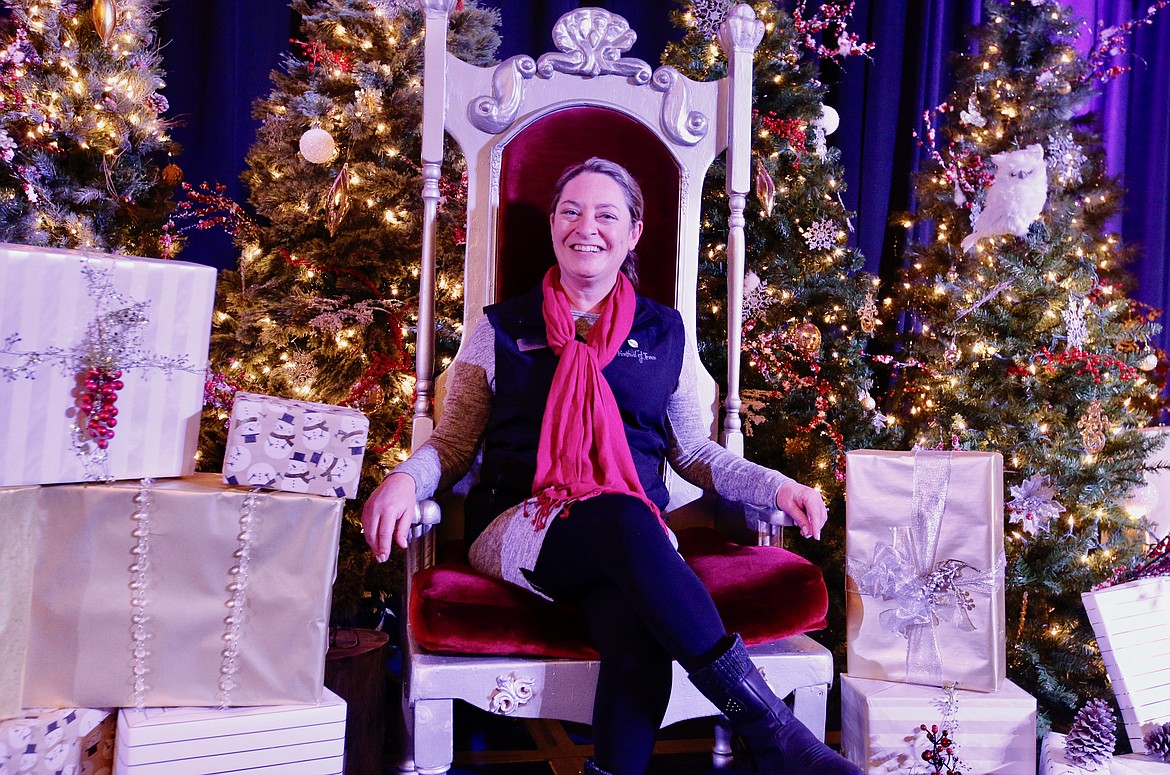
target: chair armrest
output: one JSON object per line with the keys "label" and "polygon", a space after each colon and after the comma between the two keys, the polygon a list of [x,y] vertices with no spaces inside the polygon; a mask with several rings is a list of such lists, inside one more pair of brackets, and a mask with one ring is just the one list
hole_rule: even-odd
{"label": "chair armrest", "polygon": [[789,527],[797,525],[788,514],[782,510],[773,508],[771,509],[761,508],[748,505],[744,505],[744,519],[749,520],[754,519],[765,524],[777,527]]}
{"label": "chair armrest", "polygon": [[434,499],[424,499],[417,502],[414,515],[412,519],[412,527],[424,526],[428,528],[439,524],[442,516],[439,504]]}

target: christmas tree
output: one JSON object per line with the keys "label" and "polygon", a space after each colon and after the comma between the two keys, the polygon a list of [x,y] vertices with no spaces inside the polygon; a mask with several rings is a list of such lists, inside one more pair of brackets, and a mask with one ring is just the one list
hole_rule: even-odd
{"label": "christmas tree", "polygon": [[152,28],[159,4],[150,0],[97,0],[91,3],[3,0],[8,16],[0,30],[0,241],[56,247],[90,249],[144,256],[171,256],[178,248],[169,227],[173,190],[182,174],[166,157],[176,151],[169,138],[160,59]]}
{"label": "christmas tree", "polygon": [[1147,525],[1125,512],[1125,498],[1139,482],[1151,441],[1131,431],[1147,423],[1159,389],[1149,374],[1157,359],[1149,344],[1157,313],[1127,298],[1123,267],[1127,251],[1109,227],[1122,195],[1116,181],[1107,177],[1096,118],[1082,109],[1116,69],[1108,53],[1120,45],[1116,30],[1103,31],[1090,54],[1081,55],[1073,45],[1080,26],[1062,4],[1034,1],[985,3],[985,22],[974,31],[974,53],[957,55],[955,92],[927,121],[937,117],[942,127],[924,132],[931,161],[916,179],[917,218],[931,226],[932,235],[912,246],[890,307],[905,314],[901,333],[887,344],[897,360],[887,411],[916,446],[1002,452],[1006,475],[1008,676],[1036,696],[1048,721],[1065,725],[1084,700],[1108,695],[1106,677],[1079,595],[1140,553]]}
{"label": "christmas tree", "polygon": [[[875,446],[884,427],[869,391],[872,385],[864,350],[878,323],[874,279],[861,271],[864,258],[849,245],[850,217],[840,196],[844,186],[839,152],[827,144],[826,136],[836,128],[836,112],[823,104],[826,88],[818,79],[820,60],[866,53],[873,47],[846,30],[853,2],[825,2],[811,15],[801,1],[790,15],[769,1],[752,3],[767,32],[755,53],[753,159],[756,171],[754,193],[746,209],[747,280],[745,284],[743,397],[747,456],[821,490],[830,505],[831,517],[820,544],[802,543],[798,550],[824,568],[831,598],[827,640],[844,654],[844,454],[847,449]],[[716,161],[705,183],[699,297],[699,352],[712,375],[725,374],[726,290],[725,244],[727,205],[722,162]],[[688,31],[679,43],[669,46],[663,60],[698,81],[723,77],[727,65],[713,39],[731,3],[713,2],[688,5],[673,14],[674,23]]]}
{"label": "christmas tree", "polygon": [[[208,185],[192,189],[187,215],[202,226],[222,224],[234,233],[241,255],[237,269],[221,274],[211,347],[213,374],[208,383],[209,407],[201,447],[204,467],[213,471],[222,463],[225,418],[234,390],[357,407],[370,418],[371,432],[359,502],[408,451],[413,375],[411,343],[417,305],[421,225],[420,124],[423,15],[416,2],[377,0],[294,0],[291,7],[303,17],[302,36],[281,70],[273,73],[274,90],[253,109],[262,124],[244,175],[257,216],[254,220]],[[461,314],[462,235],[465,196],[456,152],[446,161],[438,245],[438,350],[444,364],[458,345]],[[374,566],[360,533],[357,511],[346,515],[334,609],[335,619],[354,616],[358,600],[371,590],[386,592],[397,587],[392,565]],[[476,65],[490,64],[499,42],[497,12],[479,9],[470,1],[451,15],[450,51]]]}

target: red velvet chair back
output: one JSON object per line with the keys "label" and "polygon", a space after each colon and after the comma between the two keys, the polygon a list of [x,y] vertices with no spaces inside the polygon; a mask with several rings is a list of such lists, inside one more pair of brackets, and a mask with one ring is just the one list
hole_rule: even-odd
{"label": "red velvet chair back", "polygon": [[638,120],[616,110],[601,107],[579,106],[562,108],[535,119],[503,145],[500,181],[498,252],[496,270],[496,302],[521,295],[536,285],[554,261],[549,225],[549,210],[554,184],[566,168],[596,155],[627,167],[642,188],[646,204],[643,235],[637,247],[641,294],[669,306],[675,306],[678,247],[680,168],[660,138]]}

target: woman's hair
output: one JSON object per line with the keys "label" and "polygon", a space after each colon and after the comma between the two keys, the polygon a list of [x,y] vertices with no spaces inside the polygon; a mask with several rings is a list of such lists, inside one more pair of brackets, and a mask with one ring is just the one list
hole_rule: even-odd
{"label": "woman's hair", "polygon": [[[612,179],[622,189],[632,222],[643,221],[645,207],[644,199],[640,186],[631,174],[622,166],[614,162],[597,157],[591,157],[585,161],[566,168],[555,184],[550,205],[550,214],[555,214],[556,208],[567,184],[579,175],[586,173],[602,174]],[[628,254],[620,269],[637,289],[638,283],[638,257],[632,249]]]}

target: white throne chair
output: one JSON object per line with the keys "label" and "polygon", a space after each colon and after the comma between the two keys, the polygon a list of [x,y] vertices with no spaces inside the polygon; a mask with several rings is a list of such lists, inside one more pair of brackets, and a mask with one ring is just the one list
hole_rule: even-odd
{"label": "white throne chair", "polygon": [[[530,290],[553,262],[546,207],[555,180],[566,166],[597,154],[625,165],[643,185],[647,203],[644,235],[639,247],[643,294],[679,310],[694,344],[703,177],[719,154],[725,152],[730,231],[727,237],[728,389],[722,405],[721,443],[742,455],[739,388],[740,328],[744,266],[744,207],[750,172],[752,61],[764,27],[747,4],[733,7],[718,36],[729,65],[726,78],[705,84],[625,55],[636,36],[622,17],[601,9],[581,8],[560,17],[551,35],[558,50],[539,57],[515,56],[490,69],[468,65],[446,51],[447,25],[456,0],[421,0],[426,16],[422,144],[424,220],[412,447],[424,443],[434,427],[434,239],[444,138],[450,135],[466,158],[468,179],[463,332],[473,331],[484,306]],[[398,771],[426,775],[448,772],[453,760],[453,702],[459,700],[493,714],[590,723],[598,663],[582,622],[573,611],[477,574],[461,563],[437,561],[440,547],[462,535],[459,498],[421,502],[409,548],[403,639],[403,758]],[[688,559],[708,585],[730,630],[740,631],[772,689],[781,697],[791,696],[796,716],[822,739],[833,668],[830,652],[802,633],[823,625],[824,587],[819,571],[778,547],[782,512],[750,513],[720,503],[667,472],[672,497],[668,516]],[[714,706],[697,692],[675,664],[673,691],[664,725],[699,717],[716,716],[713,755],[717,765],[730,760],[730,733]],[[703,523],[727,523],[729,513],[751,529],[758,546],[746,547],[728,542]],[[801,621],[782,621],[795,595],[804,595],[810,607]],[[713,439],[716,435],[717,388],[704,373]]]}

